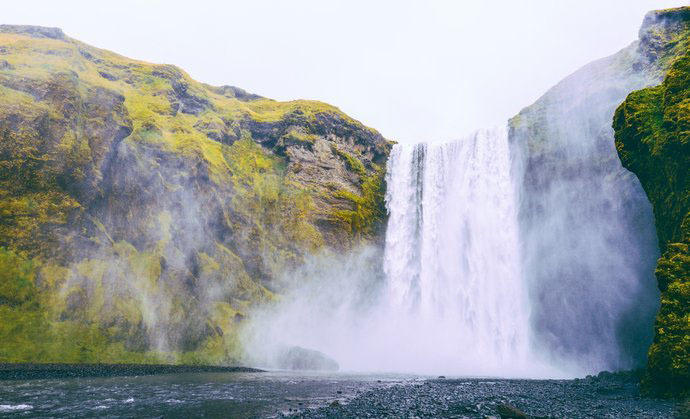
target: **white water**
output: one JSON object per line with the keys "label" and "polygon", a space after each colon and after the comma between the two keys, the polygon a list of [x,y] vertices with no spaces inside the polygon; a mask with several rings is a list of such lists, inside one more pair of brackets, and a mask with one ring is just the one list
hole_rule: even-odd
{"label": "white water", "polygon": [[521,273],[516,186],[513,181],[506,128],[480,131],[460,141],[444,144],[398,144],[393,148],[388,164],[386,201],[389,214],[384,261],[387,285],[386,296],[390,315],[408,319],[407,328],[414,328],[424,355],[436,357],[445,351],[444,364],[454,370],[461,365],[463,374],[526,374],[536,363],[530,353],[529,332],[529,307],[526,285]]}
{"label": "white water", "polygon": [[[472,376],[529,377],[574,377],[607,369],[630,368],[623,350],[630,327],[645,328],[651,321],[638,306],[655,295],[643,289],[645,270],[617,256],[623,248],[635,255],[636,241],[609,240],[608,226],[621,236],[639,234],[619,222],[619,206],[604,205],[626,189],[626,183],[613,183],[609,189],[581,185],[572,192],[587,194],[587,200],[548,200],[532,195],[543,207],[541,216],[525,221],[521,211],[527,197],[522,155],[510,147],[506,128],[479,131],[458,141],[442,144],[396,144],[388,160],[386,203],[389,215],[383,255],[375,246],[341,254],[329,252],[309,256],[303,266],[285,276],[285,283],[296,284],[277,304],[252,315],[252,324],[245,337],[253,365],[271,367],[281,348],[296,346],[317,350],[338,361],[342,370],[366,372],[394,372]],[[618,268],[591,271],[576,269],[581,260],[608,263]],[[571,186],[556,173],[550,191],[561,191]],[[540,222],[553,219],[564,220],[568,231],[553,230],[553,221],[541,226]],[[584,248],[598,249],[594,254],[559,244],[573,240]],[[576,180],[599,179],[600,174],[582,170]],[[555,243],[537,254],[529,243]],[[544,266],[555,268],[555,273],[534,279]],[[580,214],[588,201],[595,204],[594,210]],[[565,276],[558,269],[575,265]],[[564,159],[564,170],[573,162]],[[637,327],[630,319],[642,319]],[[630,341],[638,339],[632,330]]]}
{"label": "white water", "polygon": [[342,370],[478,376],[525,377],[565,376],[563,372],[548,368],[531,352],[528,293],[522,273],[518,225],[518,207],[506,128],[482,131],[455,142],[444,144],[395,145],[388,162],[386,202],[389,213],[382,276],[376,249],[369,248],[342,255],[315,255],[287,279],[301,283],[274,308],[257,313],[248,340],[257,365],[269,366],[277,348],[295,345],[320,351],[335,359]]}

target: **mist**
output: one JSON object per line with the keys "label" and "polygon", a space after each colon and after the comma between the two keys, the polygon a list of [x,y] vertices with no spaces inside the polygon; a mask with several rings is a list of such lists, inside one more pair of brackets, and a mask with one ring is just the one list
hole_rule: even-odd
{"label": "mist", "polygon": [[305,280],[274,307],[261,309],[250,326],[249,353],[264,351],[266,361],[284,345],[311,347],[336,360],[345,370],[512,377],[576,377],[608,370],[614,371],[642,367],[653,335],[652,325],[658,306],[658,292],[653,273],[658,253],[652,209],[636,177],[622,168],[614,147],[611,122],[615,108],[630,91],[657,83],[659,75],[637,42],[615,54],[586,65],[548,91],[543,97],[498,129],[483,130],[448,143],[397,144],[388,159],[387,190],[388,227],[381,262],[384,271],[371,270],[370,252],[318,257],[296,274]]}
{"label": "mist", "polygon": [[643,366],[652,336],[652,323],[658,304],[658,292],[653,274],[658,252],[651,206],[637,178],[621,166],[614,145],[611,123],[614,110],[630,91],[658,83],[658,73],[647,61],[643,46],[635,43],[612,56],[593,62],[562,81],[512,120],[514,128],[511,134],[515,167],[521,194],[520,224],[524,247],[525,273],[530,289],[531,304],[534,308],[532,319],[536,340],[551,350],[556,362],[575,363],[586,367],[587,371],[627,369]]}
{"label": "mist", "polygon": [[281,361],[285,348],[296,347],[312,349],[334,359],[343,371],[515,377],[566,377],[576,373],[548,365],[530,342],[529,309],[526,286],[522,280],[517,212],[516,185],[512,181],[507,129],[502,127],[480,132],[458,141],[440,145],[395,145],[388,162],[386,199],[389,217],[384,249],[368,246],[346,254],[321,253],[312,257],[299,269],[286,275],[284,283],[292,285],[276,304],[258,307],[251,315],[242,339],[250,362],[270,368],[286,368]]}

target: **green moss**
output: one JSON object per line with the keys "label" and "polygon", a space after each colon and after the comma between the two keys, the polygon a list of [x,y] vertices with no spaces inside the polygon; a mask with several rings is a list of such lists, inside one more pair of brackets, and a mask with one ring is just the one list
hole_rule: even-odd
{"label": "green moss", "polygon": [[0,304],[14,307],[28,304],[34,301],[36,292],[34,284],[34,266],[32,262],[23,258],[10,250],[0,247]]}
{"label": "green moss", "polygon": [[311,134],[305,133],[304,130],[300,130],[293,127],[282,137],[283,142],[301,143],[310,146],[314,144],[318,136]]}
{"label": "green moss", "polygon": [[690,54],[686,54],[674,60],[662,85],[632,92],[615,113],[614,124],[617,150],[623,165],[637,175],[653,206],[657,233],[662,254],[658,261],[656,273],[661,294],[661,305],[656,320],[654,341],[649,350],[648,370],[642,386],[649,393],[667,395],[690,393],[690,183],[688,172],[690,165]]}
{"label": "green moss", "polygon": [[686,7],[680,7],[649,12],[645,18],[645,23],[641,31],[641,37],[644,42],[644,53],[649,54],[655,58],[654,66],[657,74],[656,75],[662,78],[676,58],[685,54],[690,48],[690,8]]}
{"label": "green moss", "polygon": [[334,153],[344,160],[348,169],[356,173],[363,179],[367,173],[365,168],[361,161],[357,158],[353,156],[346,152],[342,151],[334,145],[331,148]]}
{"label": "green moss", "polygon": [[273,155],[246,136],[229,147],[223,147],[225,157],[229,164],[234,190],[232,198],[233,208],[246,221],[241,224],[233,223],[239,234],[251,238],[251,246],[269,271],[276,277],[287,268],[300,262],[302,252],[318,250],[324,243],[322,235],[313,223],[314,205],[311,191],[288,181],[285,176],[286,165],[283,159]]}
{"label": "green moss", "polygon": [[127,351],[121,343],[113,343],[109,341],[107,331],[97,325],[67,320],[62,322],[54,314],[54,307],[59,297],[53,292],[53,287],[63,283],[65,270],[51,270],[53,274],[62,279],[50,278],[48,272],[52,269],[42,270],[41,278],[43,283],[41,288],[36,286],[37,264],[10,251],[0,248],[0,342],[0,362],[157,362],[159,357],[149,354]]}
{"label": "green moss", "polygon": [[352,123],[357,123],[343,113],[337,108],[322,102],[306,100],[298,100],[286,102],[280,102],[269,99],[260,99],[247,102],[236,99],[230,99],[219,104],[219,108],[226,113],[230,119],[241,119],[247,117],[257,122],[262,122],[267,123],[280,121],[291,115],[300,117],[307,121],[314,121],[318,114],[334,114]]}
{"label": "green moss", "polygon": [[358,236],[373,237],[378,231],[382,223],[386,216],[385,201],[385,172],[384,168],[374,165],[374,173],[370,175],[364,175],[362,182],[362,191],[360,195],[341,189],[336,191],[332,194],[334,198],[343,199],[349,201],[353,208],[351,209],[339,209],[334,211],[332,215],[337,220],[346,225],[350,233],[354,234]]}
{"label": "green moss", "polygon": [[[278,143],[312,149],[320,139],[333,143],[333,136],[357,140],[359,145],[383,138],[332,106],[314,101],[279,102],[263,98],[243,100],[195,81],[177,67],[136,61],[68,39],[37,39],[21,33],[0,33],[4,59],[9,63],[0,73],[0,245],[13,250],[0,250],[0,267],[11,266],[0,279],[0,341],[0,361],[71,362],[151,362],[230,363],[241,355],[236,332],[253,306],[279,297],[271,291],[281,273],[300,264],[304,255],[326,246],[320,224],[325,209],[315,207],[322,185],[308,183],[288,171]],[[342,214],[343,230],[365,236],[374,231],[377,187],[383,176],[372,176],[358,158],[343,152],[339,154],[350,171],[359,177],[362,194],[341,198],[356,209],[350,214]]]}

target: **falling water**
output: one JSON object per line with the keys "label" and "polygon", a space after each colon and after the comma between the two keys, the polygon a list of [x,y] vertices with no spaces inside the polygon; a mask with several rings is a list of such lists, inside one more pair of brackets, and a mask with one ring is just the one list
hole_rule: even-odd
{"label": "falling water", "polygon": [[388,166],[386,203],[390,215],[386,238],[384,264],[388,289],[388,303],[393,315],[411,319],[412,324],[418,325],[417,336],[436,346],[438,352],[443,347],[455,352],[454,359],[445,360],[455,365],[461,364],[465,374],[499,373],[526,364],[529,353],[529,309],[526,286],[521,274],[516,187],[512,179],[510,155],[506,128],[480,131],[460,141],[444,144],[399,144],[393,148]]}
{"label": "falling water", "polygon": [[[612,225],[626,234],[631,229],[612,224],[609,208],[603,204],[627,189],[620,179],[608,189],[585,188],[597,206],[587,217],[573,217],[565,238],[591,244],[600,250],[596,260],[614,261],[617,272],[601,270],[600,276],[565,275],[537,276],[540,259],[549,264],[556,256],[562,267],[592,256],[584,252],[572,253],[553,244],[538,260],[530,243],[553,243],[551,230],[534,221],[527,226],[521,210],[525,203],[541,199],[524,188],[524,163],[520,143],[509,139],[506,128],[479,131],[458,141],[441,144],[395,144],[388,161],[386,203],[389,214],[382,267],[380,250],[374,246],[343,254],[313,254],[299,270],[290,274],[292,283],[299,277],[299,284],[276,306],[254,316],[250,352],[262,359],[270,359],[280,347],[299,346],[317,350],[336,360],[344,371],[401,372],[471,376],[530,377],[570,377],[632,365],[618,362],[625,357],[620,342],[610,336],[622,325],[629,329],[630,319],[643,318],[634,310],[644,282],[633,273],[646,271],[615,257],[620,248],[635,249],[635,242],[607,241],[609,230],[594,226]],[[541,219],[548,220],[579,212],[587,202],[540,200],[545,205]],[[562,189],[569,184],[562,179],[553,177]],[[569,348],[574,355],[562,352],[561,347]],[[583,171],[584,179],[596,176]],[[543,326],[546,315],[549,323],[550,329]]]}

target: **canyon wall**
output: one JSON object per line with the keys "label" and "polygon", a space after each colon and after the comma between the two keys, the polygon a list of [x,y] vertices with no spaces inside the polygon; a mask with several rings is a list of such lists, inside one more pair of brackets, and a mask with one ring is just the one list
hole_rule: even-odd
{"label": "canyon wall", "polygon": [[[690,45],[685,39],[684,44],[685,54],[674,60],[662,84],[633,92],[616,110],[613,126],[615,130],[616,146],[623,165],[637,176],[653,206],[656,229],[661,255],[657,263],[655,272],[661,294],[661,305],[656,318],[654,342],[650,347],[647,374],[643,382],[645,389],[658,394],[687,394],[690,388],[690,130]],[[685,9],[685,20],[690,19],[690,9]]]}
{"label": "canyon wall", "polygon": [[314,101],[276,102],[230,86],[215,87],[196,82],[176,66],[140,62],[69,39],[57,28],[0,25],[0,342],[0,361],[232,363],[242,354],[235,335],[253,305],[275,299],[286,285],[279,280],[280,274],[300,266],[305,255],[325,251],[341,251],[380,240],[385,221],[384,192],[385,163],[392,143],[332,106]]}

